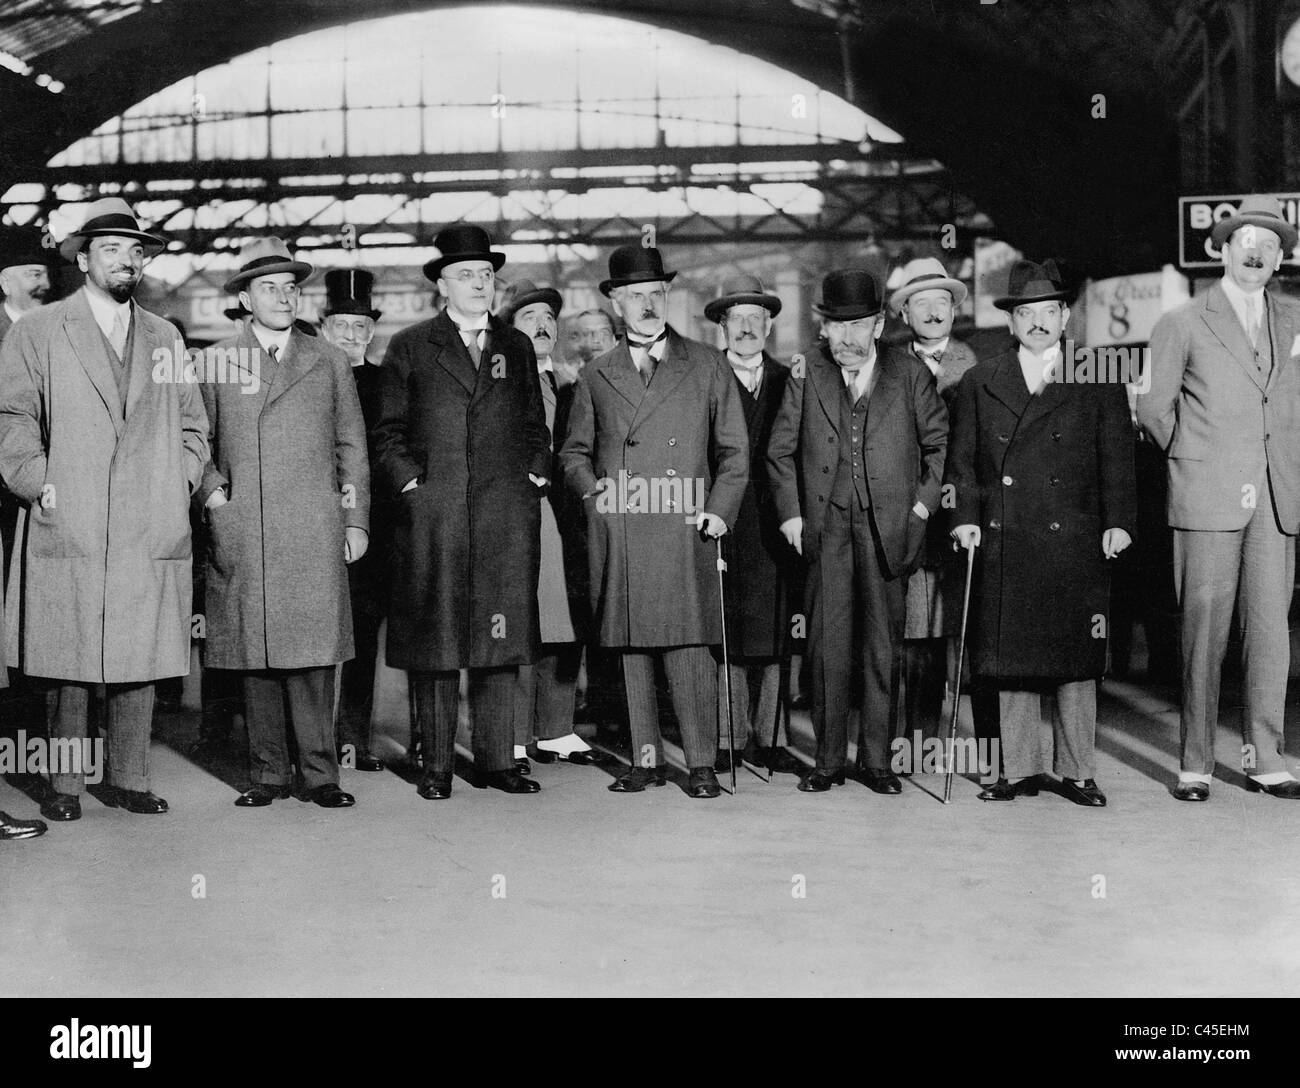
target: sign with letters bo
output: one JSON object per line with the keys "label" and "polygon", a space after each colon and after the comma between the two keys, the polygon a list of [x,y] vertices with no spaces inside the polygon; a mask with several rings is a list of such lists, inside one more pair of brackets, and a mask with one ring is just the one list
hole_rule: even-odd
{"label": "sign with letters bo", "polygon": [[[1215,224],[1235,212],[1246,194],[1179,197],[1179,266],[1184,269],[1216,269],[1221,267],[1221,251],[1212,245],[1210,236]],[[1283,214],[1289,223],[1296,227],[1300,210],[1300,193],[1278,193],[1273,194],[1282,206]],[[1283,259],[1283,267],[1300,267],[1300,259],[1294,251]]]}

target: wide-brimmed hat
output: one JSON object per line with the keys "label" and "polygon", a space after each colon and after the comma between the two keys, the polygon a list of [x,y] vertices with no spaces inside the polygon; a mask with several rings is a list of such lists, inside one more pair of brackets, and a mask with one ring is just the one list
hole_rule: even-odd
{"label": "wide-brimmed hat", "polygon": [[730,307],[737,305],[756,305],[764,307],[773,318],[780,313],[782,304],[779,298],[765,292],[759,278],[751,275],[739,274],[724,282],[718,297],[706,304],[704,311],[706,319],[715,322],[721,321]]}
{"label": "wide-brimmed hat", "polygon": [[37,265],[50,266],[52,254],[52,245],[47,245],[45,239],[49,236],[41,229],[31,226],[8,227],[0,231],[0,270],[16,266]]}
{"label": "wide-brimmed hat", "polygon": [[276,237],[261,237],[247,242],[239,252],[240,268],[224,285],[223,290],[228,293],[235,294],[242,290],[251,280],[265,276],[283,273],[291,273],[299,283],[311,276],[314,270],[312,264],[294,259],[284,241]]}
{"label": "wide-brimmed hat", "polygon": [[899,315],[906,300],[912,295],[922,291],[940,289],[949,291],[952,296],[954,308],[961,305],[968,293],[966,286],[959,280],[949,275],[942,262],[938,258],[929,257],[912,260],[902,268],[902,283],[889,297],[889,310],[894,317]]}
{"label": "wide-brimmed hat", "polygon": [[494,270],[499,270],[505,262],[505,255],[491,248],[491,238],[483,228],[466,224],[454,224],[444,228],[434,238],[434,246],[439,252],[439,256],[427,262],[423,267],[424,276],[432,281],[436,281],[445,266],[454,263],[473,260],[490,262]]}
{"label": "wide-brimmed hat", "polygon": [[373,307],[371,297],[375,277],[372,272],[362,269],[333,269],[325,272],[324,276],[326,295],[326,303],[321,313],[322,318],[337,315],[365,316],[377,321],[383,312]]}
{"label": "wide-brimmed hat", "polygon": [[662,281],[669,284],[677,275],[676,271],[668,272],[664,270],[662,255],[657,248],[634,245],[617,247],[611,254],[608,261],[609,278],[599,284],[599,291],[608,298],[614,288],[637,283]]}
{"label": "wide-brimmed hat", "polygon": [[107,197],[92,202],[86,209],[81,227],[67,236],[59,246],[60,255],[68,262],[74,262],[77,255],[91,238],[99,236],[115,236],[131,238],[141,242],[149,256],[165,248],[166,240],[142,230],[132,208],[120,197]]}
{"label": "wide-brimmed hat", "polygon": [[1216,223],[1211,233],[1211,243],[1220,250],[1236,230],[1244,226],[1254,226],[1272,231],[1279,237],[1284,253],[1289,255],[1300,240],[1300,233],[1284,218],[1282,208],[1277,199],[1270,195],[1249,195],[1244,198],[1234,214]]}
{"label": "wide-brimmed hat", "polygon": [[821,288],[822,296],[820,302],[814,303],[813,309],[824,318],[836,321],[850,321],[878,314],[883,307],[879,285],[873,274],[863,269],[847,269],[832,272],[824,277]]}
{"label": "wide-brimmed hat", "polygon": [[1074,293],[1066,287],[1062,276],[1054,260],[1048,259],[1040,263],[1029,260],[1019,260],[1012,267],[1009,275],[1007,295],[994,300],[993,305],[1002,310],[1009,311],[1022,304],[1050,301],[1069,302]]}
{"label": "wide-brimmed hat", "polygon": [[562,308],[562,297],[558,291],[549,286],[539,287],[530,280],[524,279],[512,285],[513,295],[500,314],[502,320],[509,323],[517,312],[527,306],[540,302],[546,303],[552,311],[554,317],[558,318]]}

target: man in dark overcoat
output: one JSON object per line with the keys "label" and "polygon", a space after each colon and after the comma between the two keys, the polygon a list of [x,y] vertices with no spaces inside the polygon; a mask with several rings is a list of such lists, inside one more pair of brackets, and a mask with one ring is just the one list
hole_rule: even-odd
{"label": "man in dark overcoat", "polygon": [[599,285],[625,323],[626,333],[613,349],[587,365],[577,383],[568,436],[561,454],[567,487],[586,504],[593,620],[599,645],[621,650],[634,765],[609,788],[615,792],[636,792],[665,783],[666,769],[659,730],[654,671],[655,657],[662,658],[681,732],[689,774],[687,793],[694,798],[717,797],[720,791],[713,765],[717,755],[717,666],[710,648],[722,640],[715,541],[736,521],[748,477],[748,446],[743,410],[732,373],[720,351],[680,336],[666,322],[669,285],[676,273],[665,271],[661,253],[654,247],[624,246],[611,253],[608,278]]}
{"label": "man in dark overcoat", "polygon": [[391,340],[382,369],[379,421],[372,439],[381,477],[396,503],[386,662],[410,672],[415,720],[424,738],[426,767],[418,792],[427,799],[447,799],[451,793],[458,714],[459,669],[468,669],[476,783],[511,793],[536,793],[539,784],[517,772],[512,757],[513,704],[518,667],[535,661],[539,643],[538,592],[540,504],[551,470],[551,452],[535,358],[530,339],[490,314],[496,274],[506,259],[479,227],[455,225],[443,229],[433,241],[440,254],[424,266],[425,276],[436,283],[447,307],[436,317],[403,330]]}
{"label": "man in dark overcoat", "polygon": [[199,495],[208,517],[210,549],[205,579],[206,665],[241,672],[249,739],[251,786],[234,802],[241,807],[263,807],[290,794],[293,785],[287,731],[293,730],[304,799],[326,808],[350,807],[355,799],[340,788],[333,719],[336,666],[354,654],[346,563],[358,561],[367,549],[370,476],[364,422],[347,359],[340,350],[295,328],[301,284],[313,266],[294,259],[280,238],[260,238],[242,247],[239,271],[224,285],[251,314],[236,336],[213,345],[206,354],[201,387],[213,435],[211,456]]}
{"label": "man in dark overcoat", "polygon": [[[1052,262],[1020,261],[1012,267],[1008,294],[994,303],[1006,312],[1018,346],[969,371],[958,387],[946,481],[954,488],[953,536],[964,547],[978,547],[971,597],[972,672],[998,684],[1004,777],[980,793],[982,800],[1005,800],[1049,786],[1079,805],[1099,807],[1107,803],[1095,780],[1096,689],[1105,667],[1110,586],[1109,562],[1129,545],[1136,517],[1133,432],[1123,382],[1075,381],[1072,360],[1062,360],[1061,337],[1069,316],[1068,292]],[[1063,778],[1059,784],[1043,781],[1049,765]],[[1054,739],[1054,756],[1044,737],[1049,731]]]}

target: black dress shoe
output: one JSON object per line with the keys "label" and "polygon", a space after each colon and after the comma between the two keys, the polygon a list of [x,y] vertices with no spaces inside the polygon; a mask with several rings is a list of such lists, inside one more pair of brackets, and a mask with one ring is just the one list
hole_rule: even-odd
{"label": "black dress shoe", "polygon": [[532,768],[529,758],[523,757],[516,757],[513,762],[514,770],[521,775],[530,776]]}
{"label": "black dress shoe", "polygon": [[801,779],[797,787],[801,792],[824,792],[829,791],[832,785],[843,785],[845,781],[845,774],[842,769],[835,772],[815,770]]}
{"label": "black dress shoe", "polygon": [[1264,785],[1251,778],[1247,778],[1247,790],[1253,792],[1262,792],[1283,799],[1300,799],[1300,781],[1294,780],[1288,780],[1271,785]]}
{"label": "black dress shoe", "polygon": [[301,795],[301,800],[314,803],[322,808],[339,808],[350,807],[355,804],[355,798],[341,789],[337,784],[327,783],[313,789],[304,791]]}
{"label": "black dress shoe", "polygon": [[1179,801],[1200,802],[1208,801],[1209,796],[1209,785],[1201,782],[1184,782],[1180,781],[1173,790],[1173,797]]}
{"label": "black dress shoe", "polygon": [[705,766],[689,769],[687,793],[692,798],[702,799],[718,797],[722,791],[712,767]]}
{"label": "black dress shoe", "polygon": [[[721,774],[729,774],[732,766],[731,760],[732,754],[729,749],[720,749],[713,765],[714,772]],[[735,762],[738,768],[743,760],[738,754]]]}
{"label": "black dress shoe", "polygon": [[1038,776],[1032,776],[1012,784],[1004,777],[1000,777],[997,782],[987,786],[977,795],[980,800],[989,801],[1008,801],[1013,800],[1018,796],[1037,796],[1041,787],[1041,781]]}
{"label": "black dress shoe", "polygon": [[242,793],[233,803],[238,807],[262,807],[269,806],[275,799],[284,799],[291,796],[291,789],[287,784],[283,786],[257,783]]}
{"label": "black dress shoe", "polygon": [[41,802],[40,807],[41,814],[51,821],[62,822],[78,820],[82,816],[80,801],[78,796],[59,793],[52,793]]}
{"label": "black dress shoe", "polygon": [[1063,778],[1057,787],[1058,791],[1062,796],[1076,804],[1087,807],[1105,807],[1107,803],[1106,798],[1093,779],[1089,778],[1083,781],[1081,786],[1069,778]]}
{"label": "black dress shoe", "polygon": [[355,756],[355,769],[359,771],[370,772],[380,772],[385,769],[384,764],[379,758],[368,752]]}
{"label": "black dress shoe", "polygon": [[473,785],[480,789],[491,788],[512,794],[531,794],[540,792],[540,784],[533,779],[523,777],[512,767],[511,769],[477,772]]}
{"label": "black dress shoe", "polygon": [[447,799],[451,796],[452,788],[452,772],[442,773],[426,770],[417,789],[419,796],[425,799],[434,800]]}
{"label": "black dress shoe", "polygon": [[901,793],[901,783],[898,777],[891,771],[868,768],[862,768],[859,777],[861,782],[874,792],[887,795],[896,795]]}
{"label": "black dress shoe", "polygon": [[26,821],[15,819],[0,810],[0,841],[9,840],[18,840],[38,837],[47,831],[47,826],[43,821],[37,820]]}
{"label": "black dress shoe", "polygon": [[103,803],[110,807],[123,808],[129,812],[137,814],[162,814],[168,812],[168,805],[165,800],[148,791],[134,791],[117,788],[108,790],[102,797]]}
{"label": "black dress shoe", "polygon": [[609,791],[627,793],[642,792],[649,786],[659,787],[664,785],[666,781],[666,768],[662,767],[646,768],[638,766],[634,766],[625,771],[622,775],[607,787]]}

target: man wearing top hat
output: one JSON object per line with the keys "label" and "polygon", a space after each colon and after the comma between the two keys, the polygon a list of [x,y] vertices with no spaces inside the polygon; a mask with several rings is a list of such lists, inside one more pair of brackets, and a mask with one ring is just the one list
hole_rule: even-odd
{"label": "man wearing top hat", "polygon": [[252,240],[241,249],[238,270],[224,286],[251,313],[238,334],[208,348],[202,391],[212,429],[212,453],[198,496],[207,513],[210,547],[206,576],[207,666],[241,672],[248,732],[251,786],[234,801],[240,807],[264,807],[291,794],[293,781],[287,732],[294,733],[303,799],[325,808],[350,807],[355,799],[340,788],[333,722],[335,668],[354,653],[346,564],[360,560],[367,550],[370,478],[364,422],[347,359],[339,349],[295,329],[301,283],[312,274],[312,265],[294,259],[283,241],[272,237]]}
{"label": "man wearing top hat", "polygon": [[616,792],[636,792],[665,783],[666,768],[658,724],[655,658],[663,662],[681,732],[689,774],[687,793],[694,798],[715,798],[720,791],[713,765],[717,754],[717,666],[710,648],[722,641],[715,540],[736,522],[748,477],[748,446],[743,409],[730,367],[719,351],[679,335],[666,322],[668,286],[677,273],[665,271],[660,251],[652,247],[624,246],[611,253],[608,278],[599,285],[625,323],[626,333],[615,348],[589,363],[577,384],[569,432],[561,456],[569,489],[586,505],[591,596],[599,645],[621,650],[634,765],[609,787]]}
{"label": "man wearing top hat", "polygon": [[[582,765],[600,762],[600,755],[574,732],[575,695],[588,616],[585,538],[582,507],[571,499],[560,485],[559,461],[554,459],[547,477],[557,483],[545,493],[541,506],[541,552],[538,594],[541,647],[535,663],[519,666],[514,737],[514,759],[520,773],[529,773],[529,756],[541,763],[565,762]],[[513,285],[513,295],[500,316],[530,338],[535,354],[547,426],[555,453],[562,446],[573,401],[575,386],[557,381],[555,358],[562,299],[557,290],[524,280]]]}
{"label": "man wearing top hat", "polygon": [[417,790],[425,799],[440,800],[451,796],[458,714],[459,669],[467,669],[476,784],[514,794],[535,793],[540,786],[517,771],[511,754],[517,668],[536,661],[539,643],[538,594],[541,502],[552,473],[550,443],[535,357],[530,338],[490,314],[496,274],[506,259],[480,227],[453,224],[433,239],[439,255],[424,265],[424,275],[436,284],[447,305],[436,317],[402,330],[390,342],[381,372],[380,419],[373,437],[380,478],[397,503],[386,655],[389,665],[409,671],[415,721],[425,741],[425,772]]}
{"label": "man wearing top hat", "polygon": [[1300,305],[1264,288],[1297,243],[1297,234],[1273,196],[1251,196],[1212,229],[1211,241],[1221,248],[1224,275],[1218,283],[1157,321],[1150,341],[1151,388],[1137,400],[1138,422],[1168,456],[1168,521],[1174,532],[1174,573],[1182,611],[1183,673],[1180,776],[1173,796],[1184,801],[1206,801],[1214,769],[1221,669],[1235,602],[1243,641],[1242,765],[1249,787],[1281,798],[1300,799],[1300,786],[1284,756],[1284,707],[1290,660],[1288,613],[1293,590],[1295,538],[1300,524]]}
{"label": "man wearing top hat", "polygon": [[[748,432],[751,471],[742,504],[731,531],[722,540],[728,568],[729,642],[735,758],[786,773],[795,773],[804,766],[786,748],[771,746],[778,713],[782,657],[790,653],[791,618],[797,607],[791,600],[794,557],[780,534],[767,475],[763,465],[769,436],[790,371],[765,349],[774,319],[781,311],[781,300],[765,291],[759,278],[742,273],[724,282],[718,297],[705,305],[705,318],[718,324],[726,341],[726,358],[736,385]],[[728,739],[720,729],[717,771],[728,769],[732,758]],[[720,721],[725,721],[727,680],[719,673]]]}
{"label": "man wearing top hat", "polygon": [[[141,229],[132,209],[118,197],[90,203],[82,225],[59,245],[63,258],[76,263],[87,279],[83,288],[59,303],[30,312],[13,326],[0,349],[0,477],[23,504],[6,617],[7,657],[31,676],[55,680],[50,739],[85,738],[95,685],[107,687],[108,790],[99,796],[108,804],[142,814],[166,813],[168,804],[150,791],[149,748],[156,680],[188,674],[190,656],[191,560],[189,501],[208,457],[208,422],[195,384],[152,379],[160,357],[184,364],[184,346],[176,328],[132,302],[147,256],[166,243]],[[54,821],[79,819],[84,776],[77,768],[54,770],[42,813]]]}
{"label": "man wearing top hat", "polygon": [[[338,735],[340,746],[352,746],[352,760],[356,770],[378,772],[384,764],[371,752],[371,722],[379,630],[385,614],[389,584],[388,554],[390,537],[391,505],[382,498],[382,489],[375,486],[373,450],[370,450],[371,478],[370,540],[365,556],[347,566],[356,655],[342,666]],[[326,341],[343,351],[350,365],[368,436],[378,423],[380,367],[368,360],[367,353],[381,312],[371,304],[374,273],[360,269],[336,269],[325,272],[326,302],[321,315],[320,330]]]}
{"label": "man wearing top hat", "polygon": [[[1105,667],[1111,561],[1130,544],[1136,516],[1134,440],[1125,387],[1121,382],[1076,382],[1062,362],[1061,337],[1069,317],[1069,292],[1052,262],[1018,261],[1011,269],[1007,296],[995,300],[1019,345],[969,370],[958,386],[946,481],[953,489],[953,537],[965,548],[978,547],[973,575],[969,640],[973,673],[998,687],[1002,759],[1006,775],[980,793],[981,800],[1009,800],[1047,788],[1082,806],[1103,807],[1107,800],[1095,781],[1096,690]],[[1049,768],[1062,777],[1059,783],[1044,778]]]}
{"label": "man wearing top hat", "polygon": [[795,362],[770,439],[767,454],[781,534],[809,563],[805,595],[813,690],[813,722],[818,744],[815,770],[798,784],[804,792],[824,792],[844,780],[854,667],[862,672],[862,733],[857,762],[865,785],[880,794],[899,794],[902,785],[889,768],[889,742],[893,731],[899,644],[903,630],[906,581],[923,555],[928,518],[938,509],[947,437],[947,414],[929,369],[909,350],[877,351],[885,317],[877,280],[865,270],[850,269],[826,275],[819,305],[824,341]]}

